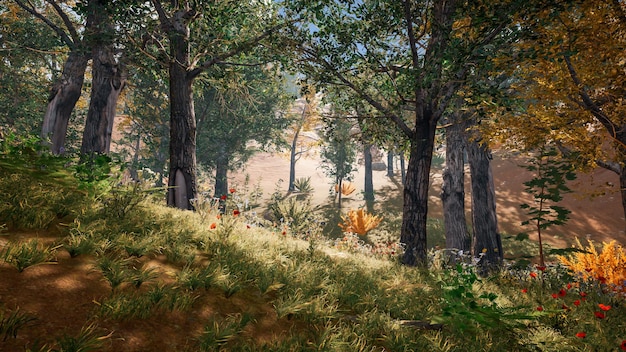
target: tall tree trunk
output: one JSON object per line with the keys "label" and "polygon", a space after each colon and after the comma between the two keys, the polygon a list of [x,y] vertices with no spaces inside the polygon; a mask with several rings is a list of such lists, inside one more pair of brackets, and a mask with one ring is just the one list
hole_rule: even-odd
{"label": "tall tree trunk", "polygon": [[300,132],[301,128],[298,128],[295,133],[291,144],[290,161],[289,184],[288,188],[288,192],[295,192],[295,168],[297,160],[297,152],[296,150],[297,146],[297,142]]}
{"label": "tall tree trunk", "polygon": [[188,77],[186,68],[190,66],[189,31],[184,18],[186,12],[177,11],[172,19],[173,29],[169,33],[171,55],[172,59],[169,66],[170,89],[169,93],[170,101],[170,160],[168,188],[168,205],[183,209],[193,210],[190,200],[196,198],[197,194],[196,167],[196,124],[193,100],[193,93],[192,88],[193,78]]}
{"label": "tall tree trunk", "polygon": [[498,232],[497,221],[495,195],[495,189],[490,162],[490,154],[488,148],[475,140],[469,140],[467,146],[471,177],[472,200],[473,246],[474,256],[483,256],[479,264],[483,273],[498,267],[502,264],[503,257],[501,237]]}
{"label": "tall tree trunk", "polygon": [[400,160],[401,178],[401,182],[404,186],[404,184],[406,180],[406,171],[405,160],[404,151],[402,151],[399,155]]}
{"label": "tall tree trunk", "polygon": [[393,151],[388,151],[387,156],[387,176],[389,177],[393,177],[394,175],[394,167],[393,163],[394,161],[393,156]]}
{"label": "tall tree trunk", "polygon": [[[110,149],[112,131],[115,117],[118,98],[125,84],[121,66],[117,61],[114,54],[114,49],[112,43],[96,43],[93,48],[92,70],[93,74],[90,104],[83,134],[81,153],[86,155],[95,153],[104,154],[108,153]],[[112,32],[98,34],[109,37],[114,30],[108,26],[99,26],[99,28],[106,27]]]}
{"label": "tall tree trunk", "polygon": [[430,170],[434,145],[436,122],[426,117],[418,117],[416,121],[415,134],[411,141],[410,151],[404,193],[403,215],[400,242],[406,247],[402,260],[404,264],[413,266],[418,265],[423,266],[427,264],[427,243],[426,224],[428,208],[428,197]]}
{"label": "tall tree trunk", "polygon": [[461,120],[462,118],[459,113],[455,113],[454,121],[445,129],[446,139],[446,166],[443,173],[443,183],[441,197],[443,205],[443,210],[446,244],[446,248],[460,250],[464,252],[469,253],[471,249],[471,237],[468,232],[465,214],[464,170],[464,143],[462,133],[464,133],[465,125]]}
{"label": "tall tree trunk", "polygon": [[373,182],[372,157],[371,149],[373,145],[369,143],[365,143],[363,151],[364,155],[364,196],[366,203],[366,207],[369,213],[373,211],[373,203],[375,198]]}
{"label": "tall tree trunk", "polygon": [[61,77],[56,81],[51,90],[46,111],[44,117],[42,127],[41,136],[43,140],[49,140],[52,153],[57,154],[63,154],[65,151],[65,143],[68,126],[71,114],[77,102],[80,97],[86,69],[89,59],[88,53],[80,45],[70,52],[67,59],[64,64]]}

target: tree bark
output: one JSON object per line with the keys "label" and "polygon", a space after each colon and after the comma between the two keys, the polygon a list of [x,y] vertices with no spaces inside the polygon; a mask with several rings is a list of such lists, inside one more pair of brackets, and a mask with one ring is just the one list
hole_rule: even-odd
{"label": "tree bark", "polygon": [[62,74],[52,87],[42,125],[41,138],[45,141],[49,140],[49,147],[53,154],[63,154],[65,151],[65,143],[68,126],[71,114],[77,102],[80,97],[86,69],[89,59],[88,53],[80,46],[70,52],[67,59],[64,64]]}
{"label": "tree bark", "polygon": [[289,184],[288,188],[288,192],[295,192],[295,167],[297,160],[297,154],[296,150],[297,146],[297,142],[300,132],[301,128],[298,128],[295,133],[291,144],[290,161]]}
{"label": "tree bark", "polygon": [[229,165],[229,158],[227,154],[223,150],[217,158],[215,163],[216,167],[215,188],[215,197],[218,198],[228,194],[228,179],[227,177]]}
{"label": "tree bark", "polygon": [[[111,137],[116,111],[117,102],[120,94],[125,84],[125,80],[121,66],[116,60],[112,43],[101,43],[97,42],[93,45],[92,56],[92,70],[93,74],[91,95],[89,108],[82,140],[81,153],[85,155],[96,153],[101,154],[106,154],[110,152]],[[109,28],[98,35],[102,36],[110,36],[114,29],[108,25],[102,24],[107,19],[100,19],[98,28]]]}
{"label": "tree bark", "polygon": [[390,151],[387,154],[387,175],[388,177],[392,177],[394,176],[393,153],[394,152]]}
{"label": "tree bark", "polygon": [[404,186],[404,184],[406,180],[406,172],[405,159],[404,152],[401,152],[399,155],[400,160],[401,178],[401,182]]}
{"label": "tree bark", "polygon": [[446,166],[443,173],[443,181],[441,197],[443,206],[443,210],[446,244],[446,248],[460,250],[467,253],[471,252],[471,237],[468,231],[465,213],[464,170],[464,143],[462,134],[465,132],[465,125],[461,120],[461,116],[456,116],[451,123],[445,130],[446,136]]}
{"label": "tree bark", "polygon": [[475,140],[469,140],[467,146],[471,177],[472,201],[473,246],[474,256],[482,256],[479,265],[483,273],[487,272],[502,265],[503,256],[501,238],[498,232],[495,197],[495,190],[490,163],[490,154],[488,148],[484,145]]}
{"label": "tree bark", "polygon": [[366,202],[366,207],[369,213],[373,211],[373,203],[375,198],[373,182],[372,157],[371,149],[373,144],[365,143],[363,151],[364,157],[364,198]]}
{"label": "tree bark", "polygon": [[432,157],[434,146],[436,123],[435,119],[431,119],[429,115],[416,118],[416,127],[414,137],[411,142],[404,193],[403,217],[400,242],[406,247],[402,260],[404,264],[413,266],[418,265],[423,266],[427,265],[427,244],[426,223],[428,208],[428,195]]}

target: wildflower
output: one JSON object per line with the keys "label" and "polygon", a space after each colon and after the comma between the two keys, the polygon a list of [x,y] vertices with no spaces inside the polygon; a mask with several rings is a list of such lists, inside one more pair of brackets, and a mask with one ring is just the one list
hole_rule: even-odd
{"label": "wildflower", "polygon": [[580,292],[580,296],[584,298],[588,295],[584,292]]}
{"label": "wildflower", "polygon": [[537,268],[537,270],[543,271],[542,272],[546,270],[546,266],[539,266],[535,267]]}
{"label": "wildflower", "polygon": [[217,227],[216,223],[212,223],[210,226],[210,229],[215,229]]}
{"label": "wildflower", "polygon": [[624,350],[625,352],[626,350],[626,340],[623,340],[621,344],[620,345],[620,349]]}
{"label": "wildflower", "polygon": [[537,277],[537,273],[533,272],[529,272],[531,273],[529,274],[532,278],[536,278]]}
{"label": "wildflower", "polygon": [[594,315],[599,319],[604,319],[606,317],[604,313],[596,311],[595,313],[594,311]]}
{"label": "wildflower", "polygon": [[580,300],[576,300],[572,303],[576,306],[579,306],[581,302]]}
{"label": "wildflower", "polygon": [[521,291],[521,292],[526,294],[528,291],[528,289],[527,288],[523,288]]}
{"label": "wildflower", "polygon": [[286,236],[286,231],[282,231],[282,235],[285,236]]}
{"label": "wildflower", "polygon": [[577,334],[576,332],[576,337],[580,338],[584,338],[586,337],[586,333],[584,332],[578,332]]}
{"label": "wildflower", "polygon": [[223,195],[220,197],[220,201],[221,199],[222,201],[227,199],[227,195]]}
{"label": "wildflower", "polygon": [[236,209],[233,211],[233,216],[236,216],[240,214],[240,211]]}
{"label": "wildflower", "polygon": [[558,294],[560,297],[564,297],[566,295],[566,291],[563,289],[561,289]]}
{"label": "wildflower", "polygon": [[572,284],[570,283],[568,283],[566,287],[567,287],[568,290],[572,288]]}
{"label": "wildflower", "polygon": [[246,225],[246,228],[249,229],[252,227],[250,225]]}
{"label": "wildflower", "polygon": [[538,311],[543,311],[544,310],[542,306],[539,306],[535,309]]}
{"label": "wildflower", "polygon": [[611,306],[602,304],[600,304],[602,303],[598,304],[599,308],[604,311],[607,311],[611,309]]}
{"label": "wildflower", "polygon": [[231,194],[236,192],[235,188],[230,188],[229,191]]}
{"label": "wildflower", "polygon": [[552,293],[554,294],[551,294],[552,298],[556,299],[558,296],[556,293]]}

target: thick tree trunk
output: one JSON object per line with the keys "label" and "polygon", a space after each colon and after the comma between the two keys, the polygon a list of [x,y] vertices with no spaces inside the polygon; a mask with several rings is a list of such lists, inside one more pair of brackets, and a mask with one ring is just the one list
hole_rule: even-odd
{"label": "thick tree trunk", "polygon": [[465,214],[464,170],[464,161],[463,134],[466,126],[457,118],[445,129],[446,137],[446,166],[443,173],[443,183],[441,197],[443,205],[444,224],[447,249],[454,249],[469,253],[471,249],[471,237],[468,231]]}
{"label": "thick tree trunk", "polygon": [[373,203],[375,198],[373,182],[372,157],[371,149],[373,144],[366,143],[363,150],[364,156],[364,198],[366,202],[366,207],[369,213],[373,211]]}
{"label": "thick tree trunk", "polygon": [[42,127],[41,136],[43,140],[49,140],[49,145],[53,154],[63,154],[65,151],[65,143],[68,126],[71,114],[81,94],[85,71],[89,60],[88,53],[79,47],[70,52],[67,59],[64,64],[62,75],[52,87],[48,101],[48,105],[44,117]]}
{"label": "thick tree trunk", "polygon": [[401,152],[399,155],[400,160],[401,178],[401,182],[404,186],[404,184],[406,180],[406,170],[404,153],[405,152]]}
{"label": "thick tree trunk", "polygon": [[410,153],[404,190],[403,216],[400,242],[406,247],[402,260],[404,264],[413,266],[418,265],[423,266],[427,265],[427,242],[426,225],[428,206],[429,176],[433,153],[436,122],[424,117],[417,119],[414,138],[411,140]]}
{"label": "thick tree trunk", "polygon": [[503,256],[501,238],[500,234],[498,233],[495,197],[495,190],[490,163],[490,154],[486,146],[480,144],[476,141],[470,139],[467,146],[471,177],[472,201],[473,245],[474,256],[483,256],[479,263],[483,273],[502,265]]}
{"label": "thick tree trunk", "polygon": [[189,32],[183,17],[184,13],[177,12],[172,20],[174,29],[169,34],[171,53],[172,59],[169,66],[170,86],[170,160],[167,204],[181,209],[193,209],[190,199],[195,199],[197,195],[196,168],[196,125],[192,89],[193,77],[188,77],[186,68],[190,66]]}
{"label": "thick tree trunk", "polygon": [[[90,104],[83,134],[81,153],[85,155],[96,153],[105,154],[110,151],[111,138],[118,98],[124,86],[124,79],[121,68],[114,55],[112,44],[106,44],[104,45],[95,45],[93,51],[92,70],[93,74]],[[110,33],[101,33],[101,35],[110,35]]]}

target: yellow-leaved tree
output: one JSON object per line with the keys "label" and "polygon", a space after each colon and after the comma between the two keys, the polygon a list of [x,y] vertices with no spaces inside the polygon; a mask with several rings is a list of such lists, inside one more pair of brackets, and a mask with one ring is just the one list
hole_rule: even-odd
{"label": "yellow-leaved tree", "polygon": [[618,0],[588,0],[570,2],[560,7],[549,7],[531,18],[518,18],[524,34],[507,56],[495,59],[499,72],[508,76],[514,103],[499,111],[498,117],[488,128],[490,135],[510,145],[524,149],[533,149],[552,143],[558,145],[563,153],[576,157],[577,165],[581,169],[601,166],[619,174],[623,208],[626,215],[626,99],[626,4]]}

